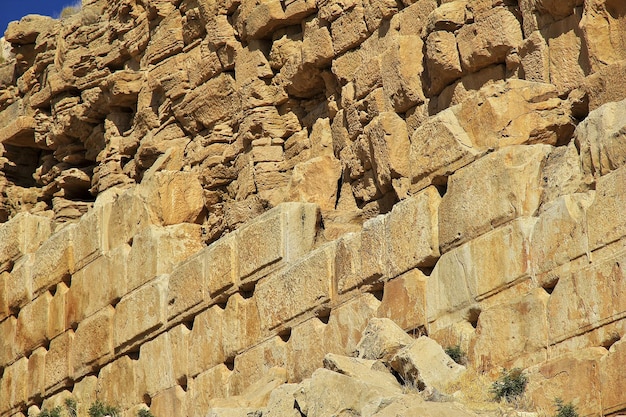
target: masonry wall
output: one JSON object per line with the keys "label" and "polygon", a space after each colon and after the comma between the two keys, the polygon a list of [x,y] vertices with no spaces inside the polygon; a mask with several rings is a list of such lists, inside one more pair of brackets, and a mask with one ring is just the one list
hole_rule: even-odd
{"label": "masonry wall", "polygon": [[82,415],[96,398],[114,404],[132,417],[146,404],[156,416],[202,416],[223,397],[233,402],[263,376],[295,383],[311,375],[326,353],[352,353],[370,317],[390,317],[411,335],[428,334],[443,346],[462,345],[474,370],[494,375],[502,367],[523,367],[530,378],[529,395],[539,409],[551,415],[554,397],[573,402],[582,415],[617,415],[626,409],[626,386],[621,371],[626,363],[626,272],[626,105],[623,85],[626,11],[617,1],[263,1],[88,1],[81,13],[62,21],[33,16],[11,25],[5,34],[16,56],[0,68],[0,416],[23,416],[76,397]]}

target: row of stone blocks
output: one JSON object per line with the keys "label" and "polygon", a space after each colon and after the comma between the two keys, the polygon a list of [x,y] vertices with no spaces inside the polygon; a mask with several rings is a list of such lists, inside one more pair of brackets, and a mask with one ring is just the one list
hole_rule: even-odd
{"label": "row of stone blocks", "polygon": [[[54,368],[55,351],[72,363],[73,370],[60,378],[61,383],[69,378],[77,379],[116,357],[137,348],[143,338],[150,338],[216,303],[224,303],[232,292],[241,291],[247,296],[254,288],[253,297],[240,304],[254,305],[259,315],[258,337],[249,338],[249,346],[293,328],[309,314],[325,315],[330,307],[351,296],[350,291],[367,286],[375,290],[383,282],[417,266],[432,266],[438,258],[437,215],[443,203],[436,190],[431,188],[396,206],[390,214],[368,221],[361,233],[347,236],[305,255],[313,246],[318,212],[314,206],[294,204],[282,206],[199,253],[167,275],[157,276],[118,299],[120,293],[102,308],[83,319],[67,320],[70,303],[63,299],[58,304],[66,309],[61,314],[54,301],[70,294],[81,272],[93,267],[92,275],[102,275],[101,255],[73,275],[70,290],[62,281],[54,294],[46,292],[24,307],[17,318],[11,317],[2,322],[3,334],[27,339],[30,349],[24,349],[23,342],[9,344],[8,350],[18,348],[17,355],[37,350],[47,339],[51,341],[45,354],[49,368]],[[504,289],[521,290],[523,282],[553,290],[552,298],[573,279],[559,279],[560,285],[555,287],[555,271],[568,267],[584,269],[589,260],[581,257],[602,258],[601,252],[614,253],[625,226],[620,221],[595,223],[588,220],[619,212],[620,190],[623,186],[624,168],[599,179],[596,194],[566,196],[559,199],[537,218],[521,218],[446,252],[429,278],[405,279],[418,288],[407,309],[415,320],[402,326],[413,329],[428,322],[432,334],[445,329],[446,322],[482,301],[481,326],[487,328],[490,306],[497,313],[499,293]],[[592,302],[606,307],[596,317],[586,318],[550,342],[537,347],[537,351],[575,336],[581,332],[618,321],[625,309],[606,300],[620,288],[599,285],[598,297]],[[601,247],[590,236],[609,223],[612,228],[602,238],[615,244],[591,253],[592,248]],[[132,248],[123,243],[107,253],[109,259],[119,259],[111,255],[115,250],[141,248],[144,231],[133,237]],[[563,218],[572,238],[553,243],[555,230],[563,231]],[[522,297],[541,300],[542,293],[527,291]],[[230,359],[239,352],[237,347],[223,355]],[[393,315],[398,306],[388,302],[388,312]],[[556,322],[563,309],[555,302]],[[385,293],[395,285],[397,279],[386,283]],[[96,347],[88,343],[95,339],[105,341]],[[454,285],[461,276],[466,282],[465,286]],[[42,310],[47,320],[34,320]],[[112,263],[112,271],[127,262]],[[609,268],[601,262],[589,268]],[[21,359],[5,369],[10,373]],[[396,288],[406,292],[406,282]],[[564,262],[574,258],[580,265]],[[460,294],[454,293],[459,287],[467,290]],[[541,302],[536,302],[538,308],[530,311],[541,311]],[[489,331],[484,331],[483,340],[488,340]],[[68,350],[68,339],[76,347]],[[95,298],[86,305],[97,305]],[[509,358],[497,358],[498,364]],[[494,319],[503,316],[493,312]],[[67,330],[55,336],[64,326]],[[624,280],[612,278],[618,284]],[[23,314],[23,326],[18,323]],[[403,320],[399,313],[394,319]],[[547,248],[556,252],[544,253]]]}

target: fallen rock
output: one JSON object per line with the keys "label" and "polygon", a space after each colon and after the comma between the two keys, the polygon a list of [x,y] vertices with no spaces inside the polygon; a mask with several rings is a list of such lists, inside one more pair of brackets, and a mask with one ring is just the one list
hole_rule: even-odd
{"label": "fallen rock", "polygon": [[363,359],[389,361],[396,352],[406,346],[412,343],[413,339],[402,329],[389,319],[383,318],[371,318],[356,348],[356,356]]}

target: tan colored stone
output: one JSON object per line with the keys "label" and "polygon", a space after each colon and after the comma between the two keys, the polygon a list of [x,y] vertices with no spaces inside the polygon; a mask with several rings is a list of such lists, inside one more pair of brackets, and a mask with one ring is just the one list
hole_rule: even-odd
{"label": "tan colored stone", "polygon": [[72,346],[71,361],[74,371],[74,379],[88,373],[98,365],[104,363],[109,356],[113,354],[113,329],[115,310],[112,306],[107,306],[93,315],[81,321],[76,330]]}
{"label": "tan colored stone", "polygon": [[8,317],[10,313],[9,309],[8,300],[8,285],[11,275],[7,272],[2,272],[0,275],[0,321],[1,321]]}
{"label": "tan colored stone", "polygon": [[531,235],[536,218],[521,218],[474,239],[469,242],[442,255],[426,284],[427,316],[430,323],[445,314],[470,306],[474,301],[486,298],[504,289],[517,281],[530,275],[529,253],[530,249]]}
{"label": "tan colored stone", "polygon": [[[111,204],[109,213],[102,218],[102,227],[107,232],[98,232],[97,224],[87,225],[95,229],[95,236],[105,236],[106,248],[100,248],[100,250],[112,249],[124,244],[129,244],[135,234],[152,224],[157,223],[157,219],[154,218],[147,205],[139,196],[135,189],[129,189],[117,197]],[[94,242],[93,247],[96,248],[99,242]],[[93,217],[99,217],[96,213]],[[80,259],[77,254],[76,259]],[[109,211],[103,208],[103,211]]]}
{"label": "tan colored stone", "polygon": [[94,375],[90,375],[83,378],[79,381],[76,381],[73,388],[72,393],[73,398],[78,398],[82,400],[77,402],[77,415],[83,415],[88,412],[90,406],[96,401],[96,397],[98,378]]}
{"label": "tan colored stone", "polygon": [[0,322],[0,330],[3,336],[4,343],[0,346],[0,363],[3,366],[7,365],[12,362],[17,358],[19,353],[16,341],[17,318],[13,316],[10,316]]}
{"label": "tan colored stone", "polygon": [[218,306],[214,306],[194,317],[193,328],[189,337],[189,376],[195,376],[224,362],[225,358],[223,344],[223,322],[224,311]]}
{"label": "tan colored stone", "polygon": [[144,378],[140,371],[137,361],[132,359],[128,356],[124,356],[116,360],[101,368],[98,377],[97,391],[99,400],[106,404],[117,404],[117,407],[126,408],[143,401],[143,396],[146,387]]}
{"label": "tan colored stone", "polygon": [[587,194],[574,194],[561,197],[549,206],[540,216],[533,229],[530,254],[534,274],[538,274],[555,268],[587,253],[588,249],[586,231],[586,210],[593,200],[593,195]]}
{"label": "tan colored stone", "polygon": [[45,362],[45,386],[47,390],[60,384],[63,384],[70,380],[74,373],[73,365],[71,361],[71,357],[73,348],[74,334],[73,330],[69,330],[50,341]]}
{"label": "tan colored stone", "polygon": [[158,275],[171,273],[175,266],[203,248],[201,225],[183,223],[162,228],[155,226],[147,227],[134,237],[131,250],[128,255],[127,290],[132,290],[142,285]]}
{"label": "tan colored stone", "polygon": [[397,389],[401,387],[395,376],[390,373],[385,364],[381,361],[350,357],[330,353],[324,356],[323,362],[324,368],[366,383],[372,385],[379,386],[384,389]]}
{"label": "tan colored stone", "polygon": [[290,331],[289,339],[287,345],[287,353],[288,357],[287,366],[288,377],[289,381],[301,381],[311,376],[314,371],[323,366],[323,359],[326,353],[324,342],[321,338],[324,333],[325,324],[317,318],[312,318],[293,327]]}
{"label": "tan colored stone", "polygon": [[212,244],[204,251],[206,288],[210,296],[214,297],[218,295],[223,291],[233,286],[237,285],[240,276],[239,272],[237,239],[237,235],[231,234],[222,238]]}
{"label": "tan colored stone", "polygon": [[299,411],[294,406],[294,394],[298,388],[298,385],[294,384],[283,384],[272,391],[267,407],[266,416],[271,417],[299,417],[300,415]]}
{"label": "tan colored stone", "polygon": [[163,325],[166,319],[168,275],[164,275],[156,278],[150,282],[124,296],[116,306],[114,320],[114,347],[118,348],[133,341],[149,332]]}
{"label": "tan colored stone", "polygon": [[416,105],[423,103],[425,99],[421,78],[424,70],[423,63],[423,40],[417,35],[411,34],[409,35],[399,35],[396,42],[392,43],[382,55],[380,65],[383,89],[385,93],[391,101],[396,112],[404,112]]}
{"label": "tan colored stone", "polygon": [[584,7],[583,16],[580,22],[580,27],[587,45],[590,63],[593,70],[597,70],[605,66],[617,62],[626,58],[626,36],[623,31],[626,27],[626,20],[624,16],[626,14],[626,10],[621,2],[615,1],[603,1],[596,0],[583,3]]}
{"label": "tan colored stone", "polygon": [[626,185],[626,165],[602,177],[597,181],[596,188],[595,198],[587,212],[587,216],[589,247],[591,251],[617,240],[626,235],[626,224],[623,220],[622,214],[625,207],[623,201],[626,195],[624,188]]}
{"label": "tan colored stone", "polygon": [[188,339],[190,332],[184,325],[180,325],[164,333],[163,333],[156,338],[142,345],[140,350],[139,365],[144,376],[148,394],[153,397],[160,392],[170,389],[185,381],[188,368],[188,356],[189,352],[188,343]]}
{"label": "tan colored stone", "polygon": [[[561,398],[565,404],[572,402],[578,412],[584,415],[590,414],[601,413],[601,385],[598,373],[598,363],[606,353],[605,348],[596,347],[569,353],[560,357],[535,366],[529,369],[527,373],[529,381],[526,391],[527,395],[534,403],[538,410],[548,413],[554,413],[554,398]],[[578,381],[580,389],[571,390],[571,381]]]}
{"label": "tan colored stone", "polygon": [[609,102],[620,101],[626,99],[626,87],[622,81],[626,75],[626,60],[613,64],[609,65],[586,77],[582,86],[589,98],[589,110],[593,110]]}
{"label": "tan colored stone", "polygon": [[189,381],[187,393],[188,411],[190,417],[205,417],[211,398],[217,398],[228,397],[229,379],[232,373],[224,364],[220,364],[196,376],[193,380]]}
{"label": "tan colored stone", "polygon": [[312,27],[307,29],[304,33],[302,47],[302,64],[311,64],[320,67],[324,67],[331,63],[334,56],[334,51],[331,34],[327,26],[322,26],[318,27],[319,23],[315,19],[311,23]]}
{"label": "tan colored stone", "polygon": [[21,45],[30,44],[34,44],[41,33],[49,30],[55,26],[55,20],[47,16],[42,16],[34,14],[30,14],[18,21],[14,21],[9,24],[4,35],[5,40],[11,43]]}
{"label": "tan colored stone", "polygon": [[384,318],[372,318],[363,332],[362,337],[356,348],[356,352],[359,358],[374,360],[381,360],[387,363],[399,350],[412,343],[413,339],[391,320]]}
{"label": "tan colored stone", "polygon": [[184,262],[175,267],[169,278],[167,299],[168,297],[167,314],[168,320],[171,320],[183,313],[203,302],[207,296],[206,282],[205,281],[206,267],[205,254],[201,251]]}
{"label": "tan colored stone", "polygon": [[285,373],[284,369],[287,361],[287,351],[286,344],[280,337],[276,336],[261,343],[239,355],[235,359],[234,368],[229,382],[230,384],[229,393],[236,395],[242,395],[256,382],[262,380],[264,376],[273,368],[277,367],[282,368],[282,372]]}
{"label": "tan colored stone", "polygon": [[10,269],[9,265],[11,265],[23,254],[35,252],[44,241],[49,238],[51,230],[50,220],[47,218],[26,213],[21,213],[14,217],[9,221],[1,225],[0,230],[0,267],[3,271]]}
{"label": "tan colored stone", "polygon": [[19,259],[13,268],[7,282],[7,302],[10,310],[17,311],[33,299],[32,286],[32,274],[31,274],[33,262],[33,254],[28,254]]}
{"label": "tan colored stone", "polygon": [[286,192],[289,201],[298,201],[317,204],[323,210],[331,210],[335,208],[338,192],[338,181],[342,174],[341,163],[333,156],[324,156],[310,159],[295,166]]}
{"label": "tan colored stone", "polygon": [[47,351],[45,347],[40,347],[35,349],[28,359],[28,379],[27,398],[32,401],[35,398],[43,396],[45,392],[45,358]]}
{"label": "tan colored stone", "polygon": [[572,337],[599,327],[620,317],[626,309],[623,299],[613,296],[624,290],[626,273],[624,267],[625,250],[621,249],[603,259],[594,259],[592,263],[579,268],[561,271],[548,303],[548,320],[550,343],[554,344]]}
{"label": "tan colored stone", "polygon": [[365,20],[365,9],[361,6],[357,6],[341,14],[339,18],[335,20],[331,23],[331,33],[334,51],[336,56],[358,45],[366,39],[368,32]]}
{"label": "tan colored stone", "polygon": [[[490,154],[470,165],[457,171],[450,179],[447,191],[443,198],[439,207],[439,228],[440,248],[443,253],[457,245],[474,238],[502,224],[518,217],[534,215],[539,206],[541,195],[541,168],[552,147],[545,145],[535,145],[531,146],[511,146]],[[483,178],[479,182],[476,178]]]}
{"label": "tan colored stone", "polygon": [[0,393],[3,399],[3,403],[7,404],[3,408],[7,409],[16,408],[25,404],[28,398],[28,359],[24,357],[4,369],[2,380],[0,382]]}
{"label": "tan colored stone", "polygon": [[495,8],[485,16],[474,23],[463,26],[457,34],[457,39],[461,62],[465,70],[473,72],[495,63],[504,62],[505,57],[510,50],[522,43],[522,33],[519,23],[513,14],[504,8]]}
{"label": "tan colored stone", "polygon": [[415,329],[426,324],[426,292],[427,278],[422,272],[417,269],[413,269],[385,283],[383,297],[377,312],[377,317],[391,319],[406,331]]}
{"label": "tan colored stone", "polygon": [[332,295],[333,262],[335,258],[336,245],[332,243],[319,248],[306,257],[283,272],[262,280],[256,287],[255,292],[262,328],[267,329],[272,329],[302,314],[320,307],[329,301]]}
{"label": "tan colored stone", "polygon": [[381,302],[373,295],[369,293],[364,293],[357,296],[353,299],[338,307],[332,310],[328,319],[328,323],[324,329],[324,342],[327,353],[335,353],[345,355],[352,354],[356,351],[356,347],[362,337],[362,333],[367,326],[369,319],[376,316],[376,312]]}
{"label": "tan colored stone", "polygon": [[610,347],[608,354],[603,356],[600,360],[600,364],[598,373],[600,381],[600,391],[602,394],[601,403],[603,408],[603,412],[606,414],[623,409],[626,399],[624,395],[625,389],[625,382],[621,375],[620,368],[620,363],[623,363],[625,356],[625,351],[626,344],[624,340],[620,340]]}
{"label": "tan colored stone", "polygon": [[67,329],[66,324],[66,307],[68,288],[66,284],[63,282],[57,285],[50,303],[49,310],[48,327],[46,335],[47,339],[51,340],[62,333]]}
{"label": "tan colored stone", "polygon": [[224,353],[227,358],[233,358],[240,352],[254,345],[260,339],[261,331],[261,323],[256,298],[244,298],[241,294],[237,293],[229,297],[226,307],[223,314],[224,326],[224,331],[222,332]]}
{"label": "tan colored stone", "polygon": [[46,340],[50,307],[52,296],[48,291],[35,299],[23,307],[19,312],[17,324],[16,342],[21,352],[31,352],[36,348],[43,345]]}
{"label": "tan colored stone", "polygon": [[[436,95],[440,93],[444,87],[463,75],[455,35],[450,32],[438,31],[430,34],[426,41],[426,65],[430,79],[430,84],[429,91],[431,95]],[[452,5],[458,4],[463,2],[446,3]]]}
{"label": "tan colored stone", "polygon": [[157,416],[187,415],[186,399],[187,395],[181,386],[176,385],[156,395],[151,399],[150,408],[150,412]]}
{"label": "tan colored stone", "polygon": [[583,169],[585,173],[590,173],[596,177],[605,175],[614,170],[626,164],[626,147],[621,139],[625,132],[626,124],[624,120],[626,119],[625,100],[614,103],[608,103],[590,112],[587,118],[578,125],[575,132],[575,141],[580,152]]}
{"label": "tan colored stone", "polygon": [[[474,73],[467,74],[452,84],[444,88],[436,101],[437,111],[442,111],[450,107],[461,103],[468,98],[472,96],[474,92],[479,90],[484,87],[491,85],[507,78],[505,64],[488,66]],[[435,105],[430,103],[431,106]]]}
{"label": "tan colored stone", "polygon": [[33,267],[31,271],[33,282],[33,291],[34,295],[38,295],[41,291],[45,291],[56,286],[60,282],[67,279],[70,273],[74,271],[73,240],[74,230],[74,226],[68,226],[55,233],[48,239],[42,245],[35,253],[33,261]]}

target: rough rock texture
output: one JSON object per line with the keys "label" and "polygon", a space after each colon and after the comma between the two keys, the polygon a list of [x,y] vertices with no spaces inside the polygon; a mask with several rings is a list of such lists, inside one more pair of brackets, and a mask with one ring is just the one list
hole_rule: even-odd
{"label": "rough rock texture", "polygon": [[[552,415],[555,396],[574,403],[581,415],[617,415],[626,412],[624,381],[626,292],[626,7],[621,0],[210,0],[83,0],[81,12],[61,20],[31,15],[10,24],[3,36],[0,70],[0,417],[23,417],[76,398],[82,413],[95,399],[113,403],[128,417],[149,405],[155,416],[325,415],[473,415],[458,405],[425,400],[470,400],[463,383],[493,379],[502,367],[522,367],[529,378],[528,398],[542,414]],[[466,353],[466,371],[450,362],[441,348],[459,346]],[[402,394],[414,388],[420,396]]]}

